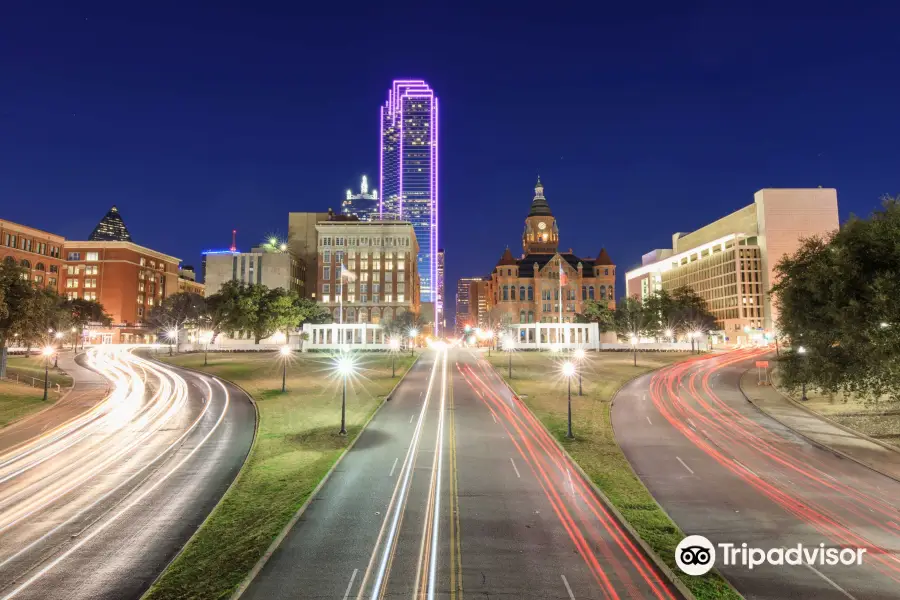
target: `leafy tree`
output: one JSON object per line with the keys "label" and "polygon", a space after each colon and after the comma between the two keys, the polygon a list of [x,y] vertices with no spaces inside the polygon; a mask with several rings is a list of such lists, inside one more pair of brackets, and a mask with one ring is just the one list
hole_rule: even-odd
{"label": "leafy tree", "polygon": [[[173,328],[177,333],[187,328],[199,327],[206,312],[205,299],[198,294],[189,292],[179,292],[166,298],[149,313],[147,322],[161,333]],[[180,335],[176,333],[176,340],[180,339]]]}
{"label": "leafy tree", "polygon": [[[795,255],[784,257],[776,266],[777,282],[772,289],[778,311],[778,326],[781,334],[790,339],[794,350],[785,354],[780,369],[786,386],[796,389],[802,383],[812,384],[826,392],[877,398],[884,395],[900,398],[900,288],[900,198],[884,198],[883,207],[866,220],[852,217],[842,229],[824,238],[816,237],[805,240]],[[801,345],[807,351],[802,354],[796,351]]]}
{"label": "leafy tree", "polygon": [[583,313],[576,317],[579,322],[594,323],[598,323],[600,332],[612,331],[616,329],[616,322],[615,318],[616,312],[609,308],[607,302],[601,302],[590,300],[586,300],[583,306]]}
{"label": "leafy tree", "polygon": [[298,314],[298,321],[297,326],[301,326],[304,323],[319,324],[331,322],[332,318],[331,312],[321,305],[310,299],[301,297],[299,295],[293,294],[293,301]]}
{"label": "leafy tree", "polygon": [[647,318],[648,316],[640,299],[637,295],[629,298],[623,298],[618,302],[614,315],[615,330],[620,337],[630,338],[632,336],[640,336],[646,334]]}
{"label": "leafy tree", "polygon": [[0,377],[6,376],[7,346],[13,338],[26,345],[35,345],[46,340],[51,314],[49,309],[50,303],[48,294],[37,288],[25,277],[26,272],[13,262],[3,261],[0,265],[0,293],[3,297],[2,310],[0,310]]}
{"label": "leafy tree", "polygon": [[424,326],[424,321],[419,315],[410,311],[404,311],[395,316],[390,322],[383,324],[383,326],[389,335],[394,335],[403,338],[408,337],[409,330],[414,328],[421,332]]}
{"label": "leafy tree", "polygon": [[249,291],[255,299],[256,310],[251,316],[248,330],[254,334],[255,343],[259,343],[261,339],[271,336],[277,331],[282,331],[286,334],[300,322],[301,314],[299,306],[295,303],[296,293],[288,292],[281,288],[269,289],[261,285],[252,285],[248,288],[258,288]]}
{"label": "leafy tree", "polygon": [[111,324],[112,320],[111,316],[105,312],[104,307],[99,302],[77,298],[68,300],[63,303],[62,309],[66,315],[65,319],[66,325],[59,327],[59,329],[70,327],[74,327],[77,331],[77,335],[76,340],[83,337],[84,329],[91,324],[97,324],[107,327]]}
{"label": "leafy tree", "polygon": [[670,308],[672,312],[667,315],[667,322],[677,324],[676,329],[682,332],[699,331],[705,333],[716,328],[716,318],[709,310],[706,301],[689,286],[682,286],[672,291]]}
{"label": "leafy tree", "polygon": [[240,330],[243,323],[241,315],[243,292],[244,285],[237,281],[232,280],[225,283],[216,294],[212,294],[205,299],[206,309],[204,316],[204,324],[213,334],[213,339],[223,332]]}

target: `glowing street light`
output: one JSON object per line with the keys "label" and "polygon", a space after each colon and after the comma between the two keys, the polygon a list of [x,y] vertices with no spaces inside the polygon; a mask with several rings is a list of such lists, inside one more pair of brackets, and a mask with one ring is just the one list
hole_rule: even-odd
{"label": "glowing street light", "polygon": [[396,355],[400,348],[400,341],[397,337],[392,337],[389,341],[389,346],[391,350],[392,364],[392,378],[395,377],[395,361]]}
{"label": "glowing street light", "polygon": [[283,371],[282,392],[286,392],[286,370],[287,366],[288,358],[291,354],[292,350],[289,346],[285,345],[280,348],[279,353],[282,359],[283,367]]}
{"label": "glowing street light", "polygon": [[672,341],[673,331],[672,329],[667,329],[664,331],[664,335]]}
{"label": "glowing street light", "polygon": [[[804,371],[804,375],[802,385],[802,392],[801,401],[808,401],[806,390],[806,374]],[[800,346],[797,351],[804,359],[804,367],[807,367],[808,361],[806,358],[807,351],[804,346]]]}
{"label": "glowing street light", "polygon": [[341,419],[341,427],[339,435],[347,435],[346,426],[346,397],[347,377],[355,373],[355,363],[352,357],[348,354],[342,354],[336,361],[335,366],[337,373],[342,377],[342,396]]}
{"label": "glowing street light", "polygon": [[169,354],[171,357],[173,353],[172,346],[173,342],[177,347],[178,329],[174,327],[167,330],[167,336],[169,340]]}
{"label": "glowing street light", "polygon": [[[582,348],[577,348],[574,353],[574,357],[580,366],[586,357],[586,351]],[[579,384],[578,395],[581,396],[583,395],[582,390],[582,368],[578,368],[578,374]]]}
{"label": "glowing street light", "polygon": [[633,352],[633,363],[636,368],[637,365],[637,351],[636,347],[638,342],[638,339],[635,335],[631,335],[630,340],[632,346]]}
{"label": "glowing street light", "polygon": [[49,368],[49,357],[55,354],[55,348],[47,344],[42,350],[42,354],[45,358],[45,375],[43,395],[43,399],[45,402],[48,398]]}
{"label": "glowing street light", "polygon": [[414,353],[413,350],[415,339],[419,332],[416,328],[409,328],[408,335],[410,339],[410,351],[411,355]]}
{"label": "glowing street light", "polygon": [[568,420],[567,439],[573,439],[574,437],[572,429],[572,413],[571,390],[571,380],[576,372],[576,366],[571,362],[567,361],[562,366],[562,374],[567,378],[568,394]]}

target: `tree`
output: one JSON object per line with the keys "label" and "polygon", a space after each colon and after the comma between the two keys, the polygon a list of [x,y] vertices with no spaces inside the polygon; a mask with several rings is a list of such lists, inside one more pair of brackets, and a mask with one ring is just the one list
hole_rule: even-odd
{"label": "tree", "polygon": [[881,208],[866,220],[852,216],[843,228],[825,237],[815,237],[805,240],[795,254],[783,258],[776,266],[777,282],[771,290],[778,310],[779,333],[790,339],[794,349],[804,346],[805,354],[794,351],[785,353],[780,370],[784,383],[793,390],[805,383],[813,385],[828,393],[841,392],[866,398],[877,398],[884,395],[900,398],[900,290],[900,198],[886,197]]}
{"label": "tree", "polygon": [[706,301],[689,286],[682,286],[672,291],[669,306],[670,312],[667,316],[668,323],[677,323],[676,328],[684,333],[699,332],[706,334],[711,330],[716,328],[716,318],[709,310]]}
{"label": "tree", "polygon": [[26,276],[27,272],[13,262],[3,261],[0,265],[0,293],[3,297],[2,310],[0,310],[0,377],[6,376],[7,350],[10,339],[16,339],[24,345],[35,345],[46,341],[47,332],[51,318],[51,297],[48,292],[36,288]]}
{"label": "tree", "polygon": [[[67,324],[60,328],[74,327],[77,332],[76,340],[83,337],[84,330],[88,325],[95,324],[106,327],[111,325],[112,319],[110,315],[106,313],[104,307],[99,302],[88,300],[75,298],[64,301],[62,308],[66,315],[66,320]],[[77,340],[75,345],[77,350]]]}
{"label": "tree", "polygon": [[614,316],[615,329],[620,337],[630,338],[632,336],[640,336],[646,333],[647,315],[639,296],[628,297],[618,301]]}
{"label": "tree", "polygon": [[581,322],[594,323],[598,323],[600,332],[612,331],[616,329],[615,312],[609,308],[607,302],[600,302],[592,300],[586,300],[583,306],[583,314],[577,315],[577,319]]}
{"label": "tree", "polygon": [[162,331],[174,328],[176,331],[199,326],[206,312],[205,299],[198,294],[189,292],[179,292],[166,298],[150,312],[147,321],[156,329]]}
{"label": "tree", "polygon": [[421,332],[423,330],[424,322],[419,315],[410,311],[403,311],[395,316],[392,320],[383,325],[386,332],[390,335],[397,336],[403,338],[408,337],[408,332],[412,329],[416,329]]}
{"label": "tree", "polygon": [[206,308],[204,324],[213,334],[213,338],[226,331],[236,331],[241,329],[242,321],[241,314],[243,291],[244,284],[233,280],[225,283],[216,294],[212,294],[205,299]]}
{"label": "tree", "polygon": [[330,322],[332,318],[331,312],[321,305],[310,299],[301,297],[298,295],[294,294],[294,304],[298,314],[298,321],[297,326],[302,326],[303,323],[321,324]]}
{"label": "tree", "polygon": [[282,331],[287,335],[289,330],[297,327],[300,321],[301,315],[300,308],[295,302],[296,292],[287,292],[281,288],[269,289],[261,285],[254,286],[250,288],[262,288],[251,291],[256,299],[256,310],[252,317],[249,329],[254,335],[255,343],[259,343],[262,338],[266,338],[272,335],[277,331]]}

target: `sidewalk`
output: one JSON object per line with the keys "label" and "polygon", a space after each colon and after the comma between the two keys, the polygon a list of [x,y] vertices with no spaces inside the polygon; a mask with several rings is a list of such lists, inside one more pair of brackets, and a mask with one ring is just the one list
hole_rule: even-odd
{"label": "sidewalk", "polygon": [[48,404],[48,408],[31,415],[0,429],[0,454],[46,432],[82,414],[103,400],[109,393],[109,384],[101,375],[77,363],[70,351],[59,355],[58,366],[73,378],[73,387],[54,404]]}
{"label": "sidewalk", "polygon": [[795,432],[816,444],[822,446],[900,482],[900,451],[887,446],[835,423],[807,409],[798,403],[786,397],[773,386],[758,386],[756,369],[751,368],[741,377],[740,386],[746,398],[761,411]]}

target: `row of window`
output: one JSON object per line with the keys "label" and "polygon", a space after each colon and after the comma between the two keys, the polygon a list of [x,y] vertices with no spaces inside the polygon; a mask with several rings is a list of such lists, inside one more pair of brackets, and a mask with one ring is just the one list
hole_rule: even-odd
{"label": "row of window", "polygon": [[[369,281],[370,275],[369,271],[362,271],[358,273],[354,273],[348,268],[348,274],[352,274],[350,278],[357,278],[361,281]],[[322,274],[323,281],[332,281],[332,271],[331,267],[323,267]],[[394,272],[387,269],[384,273],[384,281],[391,282],[394,278]],[[372,281],[379,281],[381,278],[381,271],[377,269],[371,272],[371,277]],[[342,279],[342,272],[338,265],[334,270],[334,278],[338,280]],[[396,280],[400,282],[405,281],[405,272],[401,270],[396,273]]]}
{"label": "row of window", "polygon": [[[47,267],[41,262],[36,263],[33,268],[30,261],[26,259],[22,259],[19,264],[22,267],[26,269],[40,271],[48,271]],[[50,264],[49,269],[49,273],[58,273],[58,266]],[[12,257],[6,257],[5,261],[8,263],[15,264],[15,259]]]}
{"label": "row of window", "polygon": [[[85,257],[84,260],[90,262],[95,262],[99,260],[99,252],[84,252]],[[72,251],[67,253],[67,261],[78,261],[82,260],[81,255],[83,253],[79,252]]]}
{"label": "row of window", "polygon": [[329,247],[334,246],[338,247],[375,246],[391,246],[410,247],[410,239],[407,237],[396,237],[389,236],[385,237],[351,237],[347,238],[341,237],[319,237],[319,247]]}
{"label": "row of window", "polygon": [[[534,301],[533,286],[518,286],[518,301]],[[516,301],[516,286],[508,286],[504,285],[502,288],[502,301]],[[599,288],[599,299],[604,300],[608,298],[614,298],[614,293],[613,286],[600,285]],[[594,286],[582,286],[582,300],[594,300],[596,299]],[[559,299],[559,288],[553,289],[545,288],[542,292],[542,300],[551,300],[551,293],[554,299]],[[576,291],[571,288],[567,288],[565,294],[568,300],[575,300],[576,296]]]}
{"label": "row of window", "polygon": [[[389,260],[396,258],[401,260],[406,258],[407,253],[403,251],[386,251],[382,253],[381,251],[371,251],[371,258],[376,259],[383,258]],[[346,257],[351,260],[356,258],[367,259],[370,257],[368,251],[363,251],[357,252],[353,250],[346,251]],[[345,251],[334,251],[334,257],[336,263],[343,263],[345,255]],[[322,252],[323,263],[331,263],[332,251],[327,249]]]}
{"label": "row of window", "polygon": [[[393,294],[388,293],[383,295],[383,303],[394,303]],[[359,298],[359,302],[364,304],[369,303],[370,299],[369,295],[365,294],[360,294]],[[373,293],[371,297],[371,302],[376,304],[382,302],[380,295]],[[357,296],[354,294],[348,294],[346,302],[351,304],[357,302]],[[331,295],[323,292],[321,301],[327,303],[331,302]],[[401,303],[405,302],[405,294],[399,293],[396,296],[396,302]],[[335,302],[338,301],[339,296],[335,296]]]}
{"label": "row of window", "polygon": [[49,256],[53,258],[59,258],[60,254],[60,247],[49,245],[44,242],[36,242],[29,238],[22,236],[18,236],[14,234],[4,233],[3,243],[6,247],[15,248],[24,251]]}
{"label": "row of window", "polygon": [[[95,301],[97,300],[97,296],[96,292],[84,292],[82,296],[81,296],[84,300]],[[66,295],[67,299],[71,300],[79,298],[79,292],[67,292]]]}

